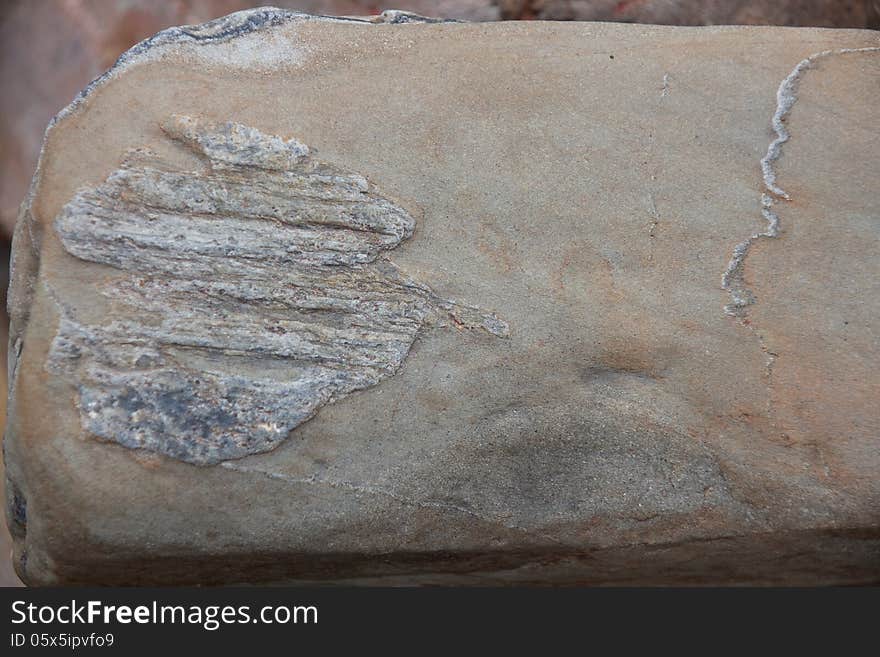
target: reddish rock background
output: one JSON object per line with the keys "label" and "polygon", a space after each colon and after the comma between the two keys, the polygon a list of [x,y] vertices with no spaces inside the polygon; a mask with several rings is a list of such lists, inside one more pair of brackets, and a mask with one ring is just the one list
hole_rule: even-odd
{"label": "reddish rock background", "polygon": [[[242,0],[55,0],[44,2],[5,0],[0,5],[0,143],[0,270],[5,309],[9,247],[18,209],[34,171],[44,128],[53,115],[68,103],[82,87],[110,66],[121,53],[141,40],[169,26],[202,22],[237,10],[267,4],[314,13],[336,15],[375,15],[386,7],[369,0],[277,0],[273,3]],[[399,0],[390,6],[422,14],[469,20],[526,19],[574,20],[602,20],[683,25],[718,24],[764,24],[836,27],[880,27],[880,0],[727,0],[448,0]],[[8,557],[11,549],[5,523],[0,528],[0,586],[20,585]],[[6,407],[5,354],[3,350],[0,380],[0,420],[4,420]],[[5,344],[7,323],[5,313],[0,312],[0,338]]]}
{"label": "reddish rock background", "polygon": [[877,28],[880,24],[880,1],[876,0],[496,0],[503,20],[520,19],[610,21],[676,25],[715,25],[734,24],[804,26],[846,28]]}

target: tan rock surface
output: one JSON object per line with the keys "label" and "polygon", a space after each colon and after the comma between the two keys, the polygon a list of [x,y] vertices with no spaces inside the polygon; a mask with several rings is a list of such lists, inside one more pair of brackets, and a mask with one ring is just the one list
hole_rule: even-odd
{"label": "tan rock surface", "polygon": [[[377,24],[252,15],[253,31],[201,40],[173,34],[136,54],[60,117],[50,131],[15,245],[11,343],[13,386],[6,450],[17,567],[27,583],[353,580],[362,582],[853,583],[880,580],[878,378],[880,211],[877,196],[880,38],[872,32],[743,28],[670,28],[600,24]],[[414,231],[386,257],[437,296],[496,313],[510,327],[507,338],[441,321],[423,326],[398,369],[374,384],[336,397],[289,433],[273,450],[207,466],[91,432],[83,378],[51,373],[50,356],[66,313],[98,328],[132,317],[131,297],[101,292],[156,253],[136,235],[109,241],[135,255],[111,261],[71,252],[54,222],[77,193],[96,189],[122,167],[131,149],[145,149],[175,171],[211,171],[212,165],[161,128],[175,114],[216,125],[237,124],[307,145],[324,164],[362,176],[414,218]],[[735,277],[722,279],[743,240],[769,231],[762,160],[782,133],[770,123],[775,113],[791,135],[769,162],[779,189],[768,209],[779,219],[778,235],[753,239]],[[232,373],[229,342],[210,360],[201,341],[187,367]],[[283,379],[293,368],[272,342],[265,377]],[[143,306],[140,324],[166,328],[174,313]],[[179,332],[171,342],[143,342],[166,360],[185,346]],[[136,219],[147,223],[155,209],[133,196]],[[229,260],[217,255],[218,281],[228,280]],[[144,365],[112,362],[125,375]],[[196,253],[196,241],[185,239],[180,253]],[[95,341],[83,353],[103,362]],[[752,304],[724,310],[747,295]]]}

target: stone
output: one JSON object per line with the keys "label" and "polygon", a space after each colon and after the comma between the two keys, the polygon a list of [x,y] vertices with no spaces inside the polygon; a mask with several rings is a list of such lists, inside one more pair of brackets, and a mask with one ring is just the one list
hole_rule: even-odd
{"label": "stone", "polygon": [[199,26],[168,29],[131,50],[52,121],[16,230],[10,303],[10,402],[6,436],[7,510],[18,574],[29,584],[305,583],[327,581],[367,584],[855,584],[880,581],[880,381],[876,373],[880,308],[880,201],[877,197],[880,37],[868,31],[729,27],[688,28],[580,23],[463,23],[428,21],[394,11],[372,19],[318,17],[261,8]]}

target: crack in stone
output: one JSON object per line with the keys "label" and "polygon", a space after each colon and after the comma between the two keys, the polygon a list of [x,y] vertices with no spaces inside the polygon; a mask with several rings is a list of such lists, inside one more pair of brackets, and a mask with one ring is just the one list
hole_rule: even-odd
{"label": "crack in stone", "polygon": [[[764,375],[769,389],[774,367],[779,355],[770,348],[761,332],[747,318],[747,308],[758,300],[745,283],[745,262],[752,244],[762,239],[776,239],[781,232],[780,219],[773,206],[779,201],[791,201],[791,196],[778,184],[774,164],[781,157],[783,145],[791,139],[791,133],[784,123],[797,100],[798,89],[805,72],[813,67],[817,61],[836,55],[880,51],[880,47],[865,47],[828,50],[813,54],[800,61],[779,85],[777,92],[777,105],[770,122],[776,136],[770,143],[766,152],[760,163],[765,191],[761,194],[761,214],[766,223],[765,230],[753,234],[734,247],[733,255],[722,277],[722,286],[729,294],[732,301],[723,308],[727,314],[736,318],[756,336],[761,350],[765,355]],[[768,393],[766,410],[769,416],[772,412],[773,402],[772,396]]]}
{"label": "crack in stone", "polygon": [[776,136],[770,143],[766,152],[760,163],[765,191],[761,194],[761,214],[766,223],[766,229],[755,233],[736,245],[731,259],[721,279],[722,286],[729,294],[732,301],[723,308],[727,314],[738,318],[740,322],[755,334],[759,341],[760,347],[766,356],[765,375],[768,380],[772,377],[772,370],[778,355],[770,350],[763,336],[746,317],[747,307],[757,302],[754,292],[747,287],[744,278],[745,262],[752,245],[759,240],[777,238],[781,230],[780,219],[773,206],[779,201],[791,201],[791,196],[778,184],[774,164],[781,157],[783,145],[790,140],[791,134],[785,124],[788,116],[797,100],[797,93],[804,74],[820,60],[836,55],[871,52],[880,52],[880,47],[865,47],[828,50],[813,54],[800,61],[779,85],[776,96],[777,105],[770,122]]}
{"label": "crack in stone", "polygon": [[813,54],[799,62],[778,87],[776,109],[770,122],[776,136],[770,143],[766,153],[760,162],[765,190],[761,198],[761,213],[767,225],[764,230],[753,234],[734,247],[733,255],[722,277],[722,287],[730,294],[731,302],[724,307],[726,313],[744,320],[747,307],[756,302],[755,294],[746,286],[744,279],[744,264],[750,248],[757,240],[778,237],[781,229],[779,217],[773,207],[778,200],[791,201],[790,195],[778,184],[774,164],[782,156],[782,147],[792,136],[784,123],[796,102],[798,89],[805,72],[813,67],[818,61],[834,55],[873,52],[880,52],[880,47],[865,47],[828,50]]}

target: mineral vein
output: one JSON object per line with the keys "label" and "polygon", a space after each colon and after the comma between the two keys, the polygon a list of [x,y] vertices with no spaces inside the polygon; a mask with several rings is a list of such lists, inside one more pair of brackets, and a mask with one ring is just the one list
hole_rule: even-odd
{"label": "mineral vein", "polygon": [[412,235],[415,221],[404,208],[384,196],[362,176],[316,160],[308,146],[292,139],[283,139],[237,123],[212,124],[177,115],[163,125],[165,132],[203,157],[204,171],[180,171],[145,151],[138,152],[99,186],[79,192],[60,212],[54,224],[65,250],[76,257],[118,270],[96,289],[114,305],[102,322],[87,322],[66,305],[49,355],[48,370],[76,383],[82,425],[87,432],[130,448],[142,448],[195,464],[209,464],[270,450],[323,405],[359,389],[366,388],[397,372],[422,327],[452,322],[458,327],[479,328],[498,336],[506,335],[507,325],[492,314],[438,297],[425,285],[410,279],[383,255]]}
{"label": "mineral vein", "polygon": [[791,201],[790,195],[778,185],[774,164],[782,156],[782,147],[792,136],[784,124],[797,99],[798,88],[805,73],[821,60],[834,55],[873,52],[880,52],[880,47],[865,47],[828,50],[813,54],[799,62],[779,86],[776,96],[777,100],[776,109],[770,122],[776,136],[770,143],[766,153],[760,162],[765,190],[761,200],[761,212],[766,224],[765,230],[753,234],[738,244],[734,249],[732,257],[722,277],[722,287],[730,293],[731,301],[724,309],[730,315],[742,317],[746,307],[755,302],[755,297],[744,281],[744,263],[752,243],[762,238],[776,238],[780,231],[780,219],[773,208],[777,200]]}

